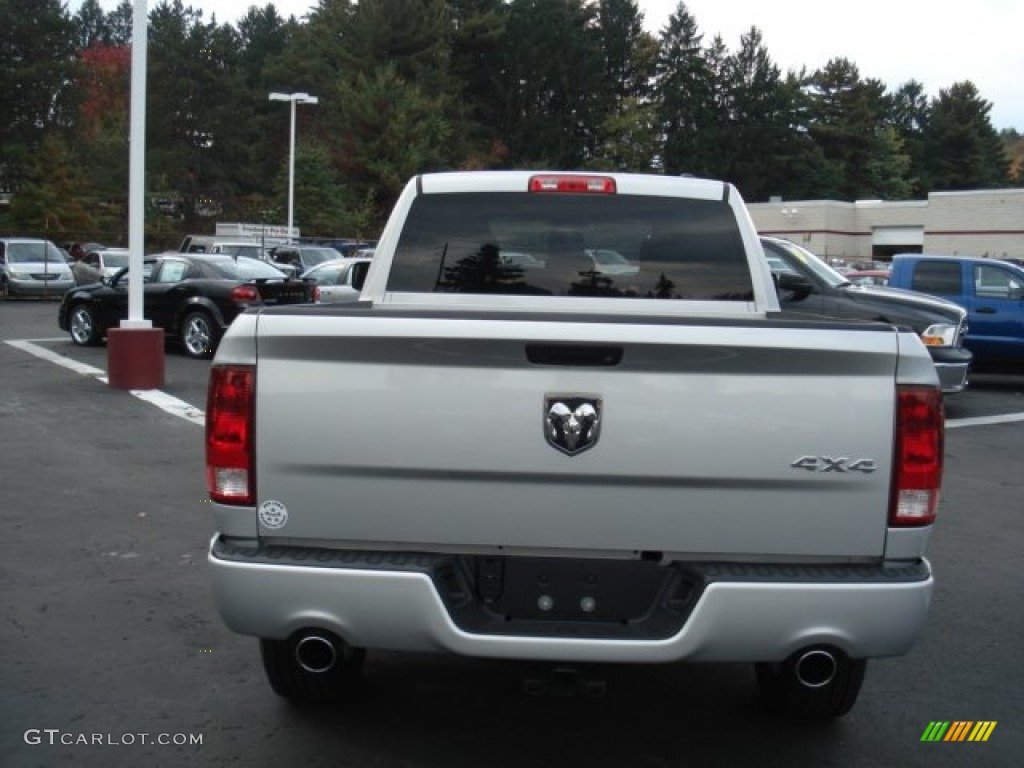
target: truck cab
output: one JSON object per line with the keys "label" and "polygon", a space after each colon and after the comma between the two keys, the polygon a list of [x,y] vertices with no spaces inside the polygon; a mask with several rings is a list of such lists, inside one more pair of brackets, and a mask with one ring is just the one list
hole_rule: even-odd
{"label": "truck cab", "polygon": [[956,303],[967,312],[969,328],[965,343],[977,363],[1024,363],[1024,269],[1012,263],[993,259],[925,254],[899,254],[894,257],[890,285],[936,296]]}

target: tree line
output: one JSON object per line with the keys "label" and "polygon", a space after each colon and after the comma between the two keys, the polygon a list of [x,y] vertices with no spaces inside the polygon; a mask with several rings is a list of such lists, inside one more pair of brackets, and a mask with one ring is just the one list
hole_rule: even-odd
{"label": "tree line", "polygon": [[[636,0],[322,0],[304,19],[282,18],[273,4],[254,6],[235,24],[223,23],[177,0],[163,0],[149,9],[147,115],[147,234],[151,242],[171,243],[183,232],[211,231],[213,220],[285,222],[290,105],[267,98],[274,90],[317,95],[318,104],[297,107],[295,222],[306,235],[376,235],[405,181],[414,173],[446,169],[533,168],[612,170],[705,176],[733,181],[748,202],[770,199],[915,199],[937,190],[988,188],[1021,184],[1021,136],[1014,130],[995,131],[990,119],[991,105],[970,81],[955,82],[932,97],[913,79],[892,90],[840,57],[813,71],[781,71],[753,26],[732,51],[719,36],[708,40],[682,1],[657,35],[646,32]],[[0,190],[11,194],[0,214],[0,228],[77,239],[126,237],[132,5],[126,0],[110,13],[88,0],[72,15],[61,0],[0,0]]]}

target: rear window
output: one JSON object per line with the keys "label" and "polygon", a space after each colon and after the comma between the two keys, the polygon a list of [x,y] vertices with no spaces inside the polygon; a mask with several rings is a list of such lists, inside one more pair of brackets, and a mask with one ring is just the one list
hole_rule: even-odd
{"label": "rear window", "polygon": [[125,253],[104,251],[101,256],[106,267],[119,269],[129,266],[129,253]]}
{"label": "rear window", "polygon": [[302,261],[307,266],[313,266],[331,260],[343,258],[342,254],[338,251],[332,248],[303,248],[301,251]]}
{"label": "rear window", "polygon": [[387,289],[394,292],[535,295],[737,301],[752,301],[753,291],[746,254],[731,208],[724,202],[646,196],[500,193],[424,194],[414,201],[396,250]]}
{"label": "rear window", "polygon": [[222,277],[234,280],[267,279],[280,279],[285,276],[281,271],[271,265],[256,259],[245,257],[232,258],[228,257],[218,258],[208,257],[206,262]]}
{"label": "rear window", "polygon": [[962,283],[961,267],[958,262],[922,261],[914,266],[911,289],[925,293],[949,295],[960,295]]}

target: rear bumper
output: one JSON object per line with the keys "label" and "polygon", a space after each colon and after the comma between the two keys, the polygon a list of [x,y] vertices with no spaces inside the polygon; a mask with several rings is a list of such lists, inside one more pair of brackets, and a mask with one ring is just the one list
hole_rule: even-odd
{"label": "rear bumper", "polygon": [[967,386],[969,372],[973,356],[969,349],[962,347],[929,347],[928,350],[933,360],[940,383],[941,390],[945,394],[954,394],[962,392]]}
{"label": "rear bumper", "polygon": [[281,640],[299,630],[313,627],[331,630],[356,647],[445,652],[469,656],[582,662],[775,661],[809,645],[830,644],[859,659],[905,654],[917,640],[926,620],[933,583],[929,564],[923,559],[902,567],[703,564],[688,564],[687,571],[698,574],[700,584],[677,627],[663,636],[642,638],[581,636],[578,623],[551,624],[540,634],[467,631],[438,576],[449,556],[393,552],[356,552],[271,546],[257,550],[239,549],[217,536],[210,545],[209,562],[216,603],[227,626],[237,633]]}

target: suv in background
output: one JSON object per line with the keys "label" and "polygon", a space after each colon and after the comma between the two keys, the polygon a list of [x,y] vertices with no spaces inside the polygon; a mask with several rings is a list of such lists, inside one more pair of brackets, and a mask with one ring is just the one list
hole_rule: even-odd
{"label": "suv in background", "polygon": [[63,251],[50,241],[37,238],[13,238],[0,238],[0,297],[7,298],[13,296],[59,297],[76,283]]}

